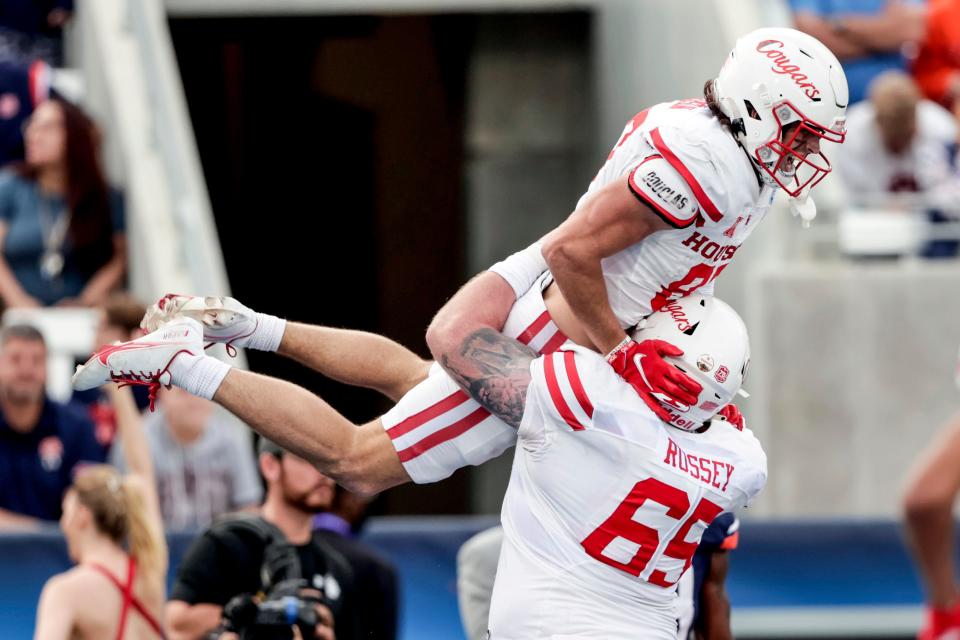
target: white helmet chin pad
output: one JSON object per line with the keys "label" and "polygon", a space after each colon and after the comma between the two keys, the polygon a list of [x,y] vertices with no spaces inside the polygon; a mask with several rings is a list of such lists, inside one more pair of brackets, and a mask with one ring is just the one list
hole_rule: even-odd
{"label": "white helmet chin pad", "polygon": [[839,62],[829,49],[810,35],[788,28],[763,28],[751,32],[739,38],[715,81],[715,94],[721,111],[731,120],[735,136],[768,183],[779,185],[793,198],[816,185],[833,169],[820,147],[824,142],[843,143],[845,136],[845,113],[849,98],[845,75]]}
{"label": "white helmet chin pad", "polygon": [[656,396],[662,405],[671,413],[673,426],[689,431],[698,429],[734,398],[741,386],[749,364],[750,350],[746,328],[741,318],[729,305],[716,298],[694,294],[666,304],[658,311],[650,315],[631,335],[636,342],[653,339],[663,340],[681,349],[684,355],[665,358],[703,386],[695,406],[677,405],[665,397]]}

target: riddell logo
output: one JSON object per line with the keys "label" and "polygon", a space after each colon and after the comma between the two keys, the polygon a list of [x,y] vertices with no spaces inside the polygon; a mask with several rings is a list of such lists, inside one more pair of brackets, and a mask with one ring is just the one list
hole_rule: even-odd
{"label": "riddell logo", "polygon": [[819,101],[820,90],[809,80],[807,75],[801,72],[800,67],[792,62],[781,50],[785,44],[780,41],[774,40],[766,40],[757,45],[756,50],[771,60],[772,64],[772,70],[777,74],[789,76],[810,100]]}
{"label": "riddell logo", "polygon": [[188,337],[190,331],[184,330],[173,330],[164,333],[161,339],[170,339],[183,338]]}
{"label": "riddell logo", "polygon": [[677,329],[682,332],[689,330],[691,326],[690,322],[681,306],[675,302],[671,302],[661,308],[661,310],[669,313],[677,325]]}

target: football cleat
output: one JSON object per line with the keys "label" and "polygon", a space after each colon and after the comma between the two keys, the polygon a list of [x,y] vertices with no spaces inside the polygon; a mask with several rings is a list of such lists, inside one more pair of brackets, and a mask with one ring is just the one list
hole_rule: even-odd
{"label": "football cleat", "polygon": [[156,331],[132,341],[107,346],[94,353],[86,363],[78,366],[72,380],[73,387],[77,390],[87,390],[111,382],[117,383],[122,386],[143,385],[149,388],[150,409],[153,410],[156,394],[160,386],[170,387],[171,379],[169,368],[173,360],[180,354],[203,355],[203,328],[192,318],[183,318],[166,324]]}
{"label": "football cleat", "polygon": [[149,308],[141,323],[141,328],[148,332],[152,332],[168,323],[181,318],[190,318],[200,323],[203,328],[203,337],[208,347],[215,343],[224,343],[230,356],[236,356],[236,347],[246,347],[258,324],[257,314],[234,298],[222,296],[193,296],[177,294],[166,294]]}
{"label": "football cleat", "polygon": [[927,608],[924,625],[917,636],[919,640],[960,640],[960,602],[947,609],[941,609]]}

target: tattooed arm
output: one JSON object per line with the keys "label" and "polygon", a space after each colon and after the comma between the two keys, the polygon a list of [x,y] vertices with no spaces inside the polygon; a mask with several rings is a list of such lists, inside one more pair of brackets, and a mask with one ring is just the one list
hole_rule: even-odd
{"label": "tattooed arm", "polygon": [[475,400],[494,415],[515,428],[519,426],[524,412],[527,390],[531,380],[530,363],[538,356],[533,349],[490,328],[481,328],[467,336],[456,350],[442,356],[440,364]]}

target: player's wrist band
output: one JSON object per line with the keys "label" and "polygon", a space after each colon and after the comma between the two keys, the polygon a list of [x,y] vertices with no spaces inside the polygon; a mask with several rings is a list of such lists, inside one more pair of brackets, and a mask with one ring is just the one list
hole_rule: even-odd
{"label": "player's wrist band", "polygon": [[257,327],[249,339],[248,348],[265,351],[275,352],[279,348],[286,326],[286,320],[269,314],[257,313]]}
{"label": "player's wrist band", "polygon": [[608,362],[611,362],[612,358],[622,350],[626,346],[634,340],[629,336],[627,336],[606,355],[605,358]]}

